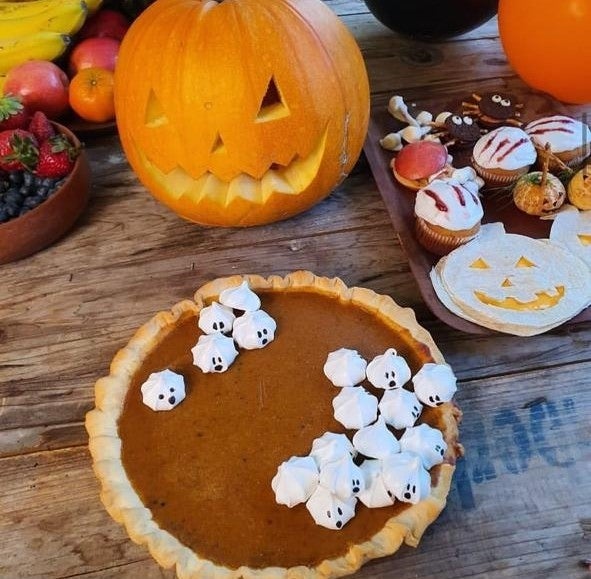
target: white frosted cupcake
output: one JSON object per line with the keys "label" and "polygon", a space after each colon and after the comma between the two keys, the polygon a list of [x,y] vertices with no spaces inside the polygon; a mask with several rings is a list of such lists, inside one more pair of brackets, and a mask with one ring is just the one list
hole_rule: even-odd
{"label": "white frosted cupcake", "polygon": [[480,223],[483,216],[483,209],[478,195],[454,180],[434,180],[427,186],[417,192],[415,203],[415,231],[418,241],[428,250],[437,255],[444,255],[463,244],[473,239],[480,229]]}
{"label": "white frosted cupcake", "polygon": [[506,126],[502,126],[482,136],[475,144],[472,156],[472,163],[476,171],[489,187],[501,187],[511,185],[522,175],[527,173],[532,165],[536,160],[537,155],[535,147],[528,134],[520,128]]}

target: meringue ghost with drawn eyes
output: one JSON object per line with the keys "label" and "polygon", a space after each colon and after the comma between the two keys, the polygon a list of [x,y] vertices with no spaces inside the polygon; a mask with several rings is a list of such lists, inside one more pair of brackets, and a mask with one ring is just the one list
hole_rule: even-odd
{"label": "meringue ghost with drawn eyes", "polygon": [[347,500],[356,495],[364,489],[365,481],[360,467],[355,464],[350,456],[346,455],[341,458],[331,462],[324,464],[320,470],[319,483],[325,488],[342,500]]}
{"label": "meringue ghost with drawn eyes", "polygon": [[326,464],[333,461],[338,460],[345,456],[356,457],[356,452],[348,437],[344,434],[340,434],[329,432],[325,432],[322,436],[315,439],[312,444],[312,448],[310,455],[315,461],[320,469]]}
{"label": "meringue ghost with drawn eyes", "polygon": [[412,452],[420,456],[424,466],[428,470],[434,466],[443,462],[444,456],[447,449],[447,445],[443,438],[442,432],[424,423],[411,428],[407,428],[400,439],[400,444],[402,452]]}
{"label": "meringue ghost with drawn eyes", "polygon": [[387,390],[383,395],[379,403],[379,410],[386,423],[397,429],[402,429],[412,427],[420,415],[423,407],[414,393],[402,388],[397,388],[392,390]]}
{"label": "meringue ghost with drawn eyes", "polygon": [[370,458],[382,459],[393,453],[400,452],[400,444],[392,432],[387,427],[383,416],[380,415],[375,423],[358,430],[353,437],[353,445],[358,452]]}
{"label": "meringue ghost with drawn eyes", "polygon": [[430,475],[423,465],[420,457],[414,453],[406,452],[393,454],[386,458],[382,463],[382,474],[385,486],[399,501],[415,504],[429,496],[431,489],[431,480]]}
{"label": "meringue ghost with drawn eyes", "polygon": [[173,409],[185,399],[185,385],[183,376],[167,369],[159,372],[151,373],[148,378],[141,386],[142,398],[143,403],[155,411],[165,411]]}
{"label": "meringue ghost with drawn eyes", "polygon": [[274,319],[264,311],[259,309],[253,312],[246,312],[235,320],[232,335],[239,347],[245,349],[258,349],[264,347],[274,340],[275,333],[277,325]]}
{"label": "meringue ghost with drawn eyes", "polygon": [[457,389],[456,382],[456,378],[451,368],[446,364],[426,363],[412,379],[415,393],[418,399],[424,404],[433,407],[440,405],[451,400]]}
{"label": "meringue ghost with drawn eyes", "polygon": [[348,429],[360,429],[370,424],[376,420],[378,405],[378,399],[361,386],[344,387],[334,399],[332,403],[334,411],[334,415],[335,419]]}
{"label": "meringue ghost with drawn eyes", "polygon": [[197,343],[191,350],[193,357],[193,364],[199,367],[204,373],[219,372],[226,371],[234,361],[238,353],[235,347],[233,339],[220,333],[215,333],[211,334],[205,334],[200,336]]}
{"label": "meringue ghost with drawn eyes", "polygon": [[354,517],[357,498],[353,497],[344,501],[340,499],[327,489],[319,485],[306,503],[306,507],[317,524],[327,528],[335,530],[340,529],[350,520]]}
{"label": "meringue ghost with drawn eyes", "polygon": [[410,380],[411,376],[411,371],[405,359],[397,354],[397,351],[393,348],[389,348],[384,354],[376,356],[368,365],[366,370],[367,378],[372,385],[377,388],[386,389],[400,388]]}
{"label": "meringue ghost with drawn eyes", "polygon": [[360,383],[365,379],[367,363],[363,357],[355,350],[344,348],[334,351],[329,354],[323,368],[324,373],[329,380],[337,387],[349,387],[354,386]]}
{"label": "meringue ghost with drawn eyes", "polygon": [[359,500],[368,508],[377,508],[391,505],[395,503],[395,498],[392,492],[387,489],[384,480],[382,468],[382,461],[378,460],[365,460],[360,466],[364,476],[365,486],[358,496]]}
{"label": "meringue ghost with drawn eyes", "polygon": [[275,495],[276,503],[291,507],[307,501],[315,490],[318,485],[319,479],[319,472],[316,463],[312,457],[308,456],[304,457],[292,457],[287,461],[283,462],[278,468],[277,473],[272,480],[271,485]]}
{"label": "meringue ghost with drawn eyes", "polygon": [[259,309],[261,305],[260,298],[250,288],[247,280],[244,280],[239,286],[228,288],[222,291],[219,296],[220,303],[227,307],[247,312],[251,312]]}
{"label": "meringue ghost with drawn eyes", "polygon": [[225,334],[231,333],[235,317],[235,316],[231,309],[215,301],[208,306],[203,308],[199,315],[198,327],[206,334],[210,334],[218,332]]}

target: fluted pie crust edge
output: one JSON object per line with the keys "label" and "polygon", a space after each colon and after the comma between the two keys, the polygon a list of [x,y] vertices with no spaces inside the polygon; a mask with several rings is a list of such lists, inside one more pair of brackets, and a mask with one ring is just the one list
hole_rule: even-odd
{"label": "fluted pie crust edge", "polygon": [[121,442],[117,426],[132,376],[140,369],[146,356],[160,341],[168,329],[188,314],[196,314],[224,289],[237,286],[246,278],[253,290],[294,288],[337,297],[341,302],[360,306],[385,322],[406,328],[413,338],[427,346],[435,362],[444,362],[443,356],[427,331],[418,324],[413,310],[400,307],[388,296],[378,294],[371,290],[357,287],[349,288],[338,278],[319,277],[307,271],[298,271],[284,276],[234,275],[206,283],[194,294],[194,301],[186,300],[179,302],[168,311],[159,312],[138,330],[126,346],[118,352],[111,363],[109,375],[98,380],[95,386],[95,408],[87,413],[85,423],[89,436],[89,445],[94,471],[101,484],[100,498],[111,517],[124,526],[133,541],[148,548],[154,559],[164,568],[175,567],[179,579],[209,578],[253,578],[326,579],[354,573],[368,560],[392,554],[404,543],[417,546],[425,530],[438,516],[446,504],[456,460],[464,452],[458,441],[458,424],[462,413],[454,403],[446,403],[440,407],[444,438],[448,445],[445,461],[440,467],[439,475],[429,497],[407,508],[387,521],[384,527],[370,539],[360,544],[352,545],[344,556],[325,560],[314,567],[300,566],[288,568],[272,567],[254,569],[244,566],[234,569],[223,567],[200,557],[153,521],[151,511],[144,506],[128,479],[121,460]]}

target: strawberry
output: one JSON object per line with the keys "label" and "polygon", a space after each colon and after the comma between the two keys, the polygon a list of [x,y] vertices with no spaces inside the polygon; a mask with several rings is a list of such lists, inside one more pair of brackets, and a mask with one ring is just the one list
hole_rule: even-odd
{"label": "strawberry", "polygon": [[51,137],[40,145],[38,163],[34,172],[37,176],[45,178],[60,178],[69,174],[73,167],[79,151],[64,135],[59,134]]}
{"label": "strawberry", "polygon": [[28,110],[23,104],[19,97],[8,94],[0,97],[0,131],[2,131],[10,129],[25,128],[28,122],[30,116]]}
{"label": "strawberry", "polygon": [[21,129],[12,129],[0,132],[0,169],[8,172],[26,169],[33,170],[37,162],[39,150],[37,142],[34,136],[30,133]]}
{"label": "strawberry", "polygon": [[39,143],[42,143],[49,138],[55,135],[55,129],[43,111],[36,111],[33,115],[28,126],[28,130],[35,136]]}

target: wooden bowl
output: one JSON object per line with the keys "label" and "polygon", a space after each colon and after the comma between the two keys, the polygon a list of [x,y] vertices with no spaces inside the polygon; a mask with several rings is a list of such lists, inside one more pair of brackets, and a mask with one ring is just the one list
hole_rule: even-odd
{"label": "wooden bowl", "polygon": [[[11,262],[28,256],[41,250],[53,243],[71,228],[88,203],[90,188],[90,166],[85,152],[82,148],[72,171],[60,188],[38,206],[22,216],[10,220],[0,225],[0,264]],[[68,128],[56,123],[52,123],[59,132],[67,136],[76,146],[80,147],[80,143],[76,136]]]}

